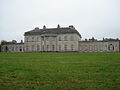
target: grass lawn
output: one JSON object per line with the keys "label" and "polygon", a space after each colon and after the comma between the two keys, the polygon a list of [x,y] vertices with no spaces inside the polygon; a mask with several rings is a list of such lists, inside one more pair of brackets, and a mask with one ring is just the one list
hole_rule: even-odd
{"label": "grass lawn", "polygon": [[33,52],[29,53],[0,53],[0,90],[120,90],[120,53],[89,53],[69,52],[58,52],[60,53],[52,52]]}

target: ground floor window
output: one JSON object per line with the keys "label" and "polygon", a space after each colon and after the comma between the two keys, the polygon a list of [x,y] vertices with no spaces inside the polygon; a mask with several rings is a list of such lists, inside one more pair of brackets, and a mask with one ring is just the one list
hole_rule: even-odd
{"label": "ground floor window", "polygon": [[49,51],[49,45],[47,45],[47,51]]}
{"label": "ground floor window", "polygon": [[41,50],[44,51],[44,46],[43,44]]}
{"label": "ground floor window", "polygon": [[55,49],[55,45],[52,45],[52,51],[56,50]]}
{"label": "ground floor window", "polygon": [[37,45],[37,51],[41,50],[40,49],[40,45]]}
{"label": "ground floor window", "polygon": [[64,49],[66,52],[67,48],[67,45],[64,45]]}
{"label": "ground floor window", "polygon": [[7,46],[5,48],[5,52],[9,52],[7,51],[9,50]]}
{"label": "ground floor window", "polygon": [[29,49],[29,46],[26,46],[26,50],[28,53]]}
{"label": "ground floor window", "polygon": [[33,44],[31,48],[32,50],[33,52],[34,50],[34,46]]}
{"label": "ground floor window", "polygon": [[59,45],[59,51],[61,51],[61,45]]}
{"label": "ground floor window", "polygon": [[71,48],[72,52],[74,49],[74,45],[72,43]]}

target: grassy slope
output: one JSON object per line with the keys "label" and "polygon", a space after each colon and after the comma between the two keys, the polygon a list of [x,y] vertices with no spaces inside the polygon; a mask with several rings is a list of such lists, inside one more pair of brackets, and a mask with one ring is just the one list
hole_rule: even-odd
{"label": "grassy slope", "polygon": [[120,53],[79,53],[75,52],[73,53],[0,53],[0,90],[11,90],[15,89],[20,90],[29,90],[33,89],[40,90],[47,90],[45,89],[52,90],[120,90]]}

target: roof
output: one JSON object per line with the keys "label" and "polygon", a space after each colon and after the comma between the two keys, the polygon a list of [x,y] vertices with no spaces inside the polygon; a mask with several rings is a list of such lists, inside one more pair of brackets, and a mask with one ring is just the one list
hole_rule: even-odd
{"label": "roof", "polygon": [[107,40],[109,41],[102,40],[98,40],[96,41],[79,41],[80,43],[84,42],[86,43],[93,42],[91,43],[96,42],[120,42],[120,40]]}
{"label": "roof", "polygon": [[58,27],[60,28],[42,28],[44,29],[35,28],[35,29],[24,33],[24,36],[33,35],[37,35],[50,34],[77,34],[81,37],[80,33],[74,28],[68,27],[62,28]]}
{"label": "roof", "polygon": [[3,45],[21,45],[25,43],[17,43],[7,42],[5,43],[0,44]]}

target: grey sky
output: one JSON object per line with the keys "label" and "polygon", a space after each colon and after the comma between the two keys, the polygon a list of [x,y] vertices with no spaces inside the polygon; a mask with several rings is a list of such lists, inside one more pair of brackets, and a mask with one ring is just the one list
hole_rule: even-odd
{"label": "grey sky", "polygon": [[50,28],[51,27],[57,27],[57,24],[59,24],[64,27],[71,25],[74,25],[77,30],[79,31],[83,38],[90,38],[93,36],[98,39],[102,39],[103,37],[110,38],[119,38],[120,36],[120,0],[0,0],[0,40],[11,40],[15,39],[19,41],[22,39],[23,39],[23,35],[25,31],[28,31],[35,28],[35,27],[39,27],[42,28],[44,24],[45,25]]}

